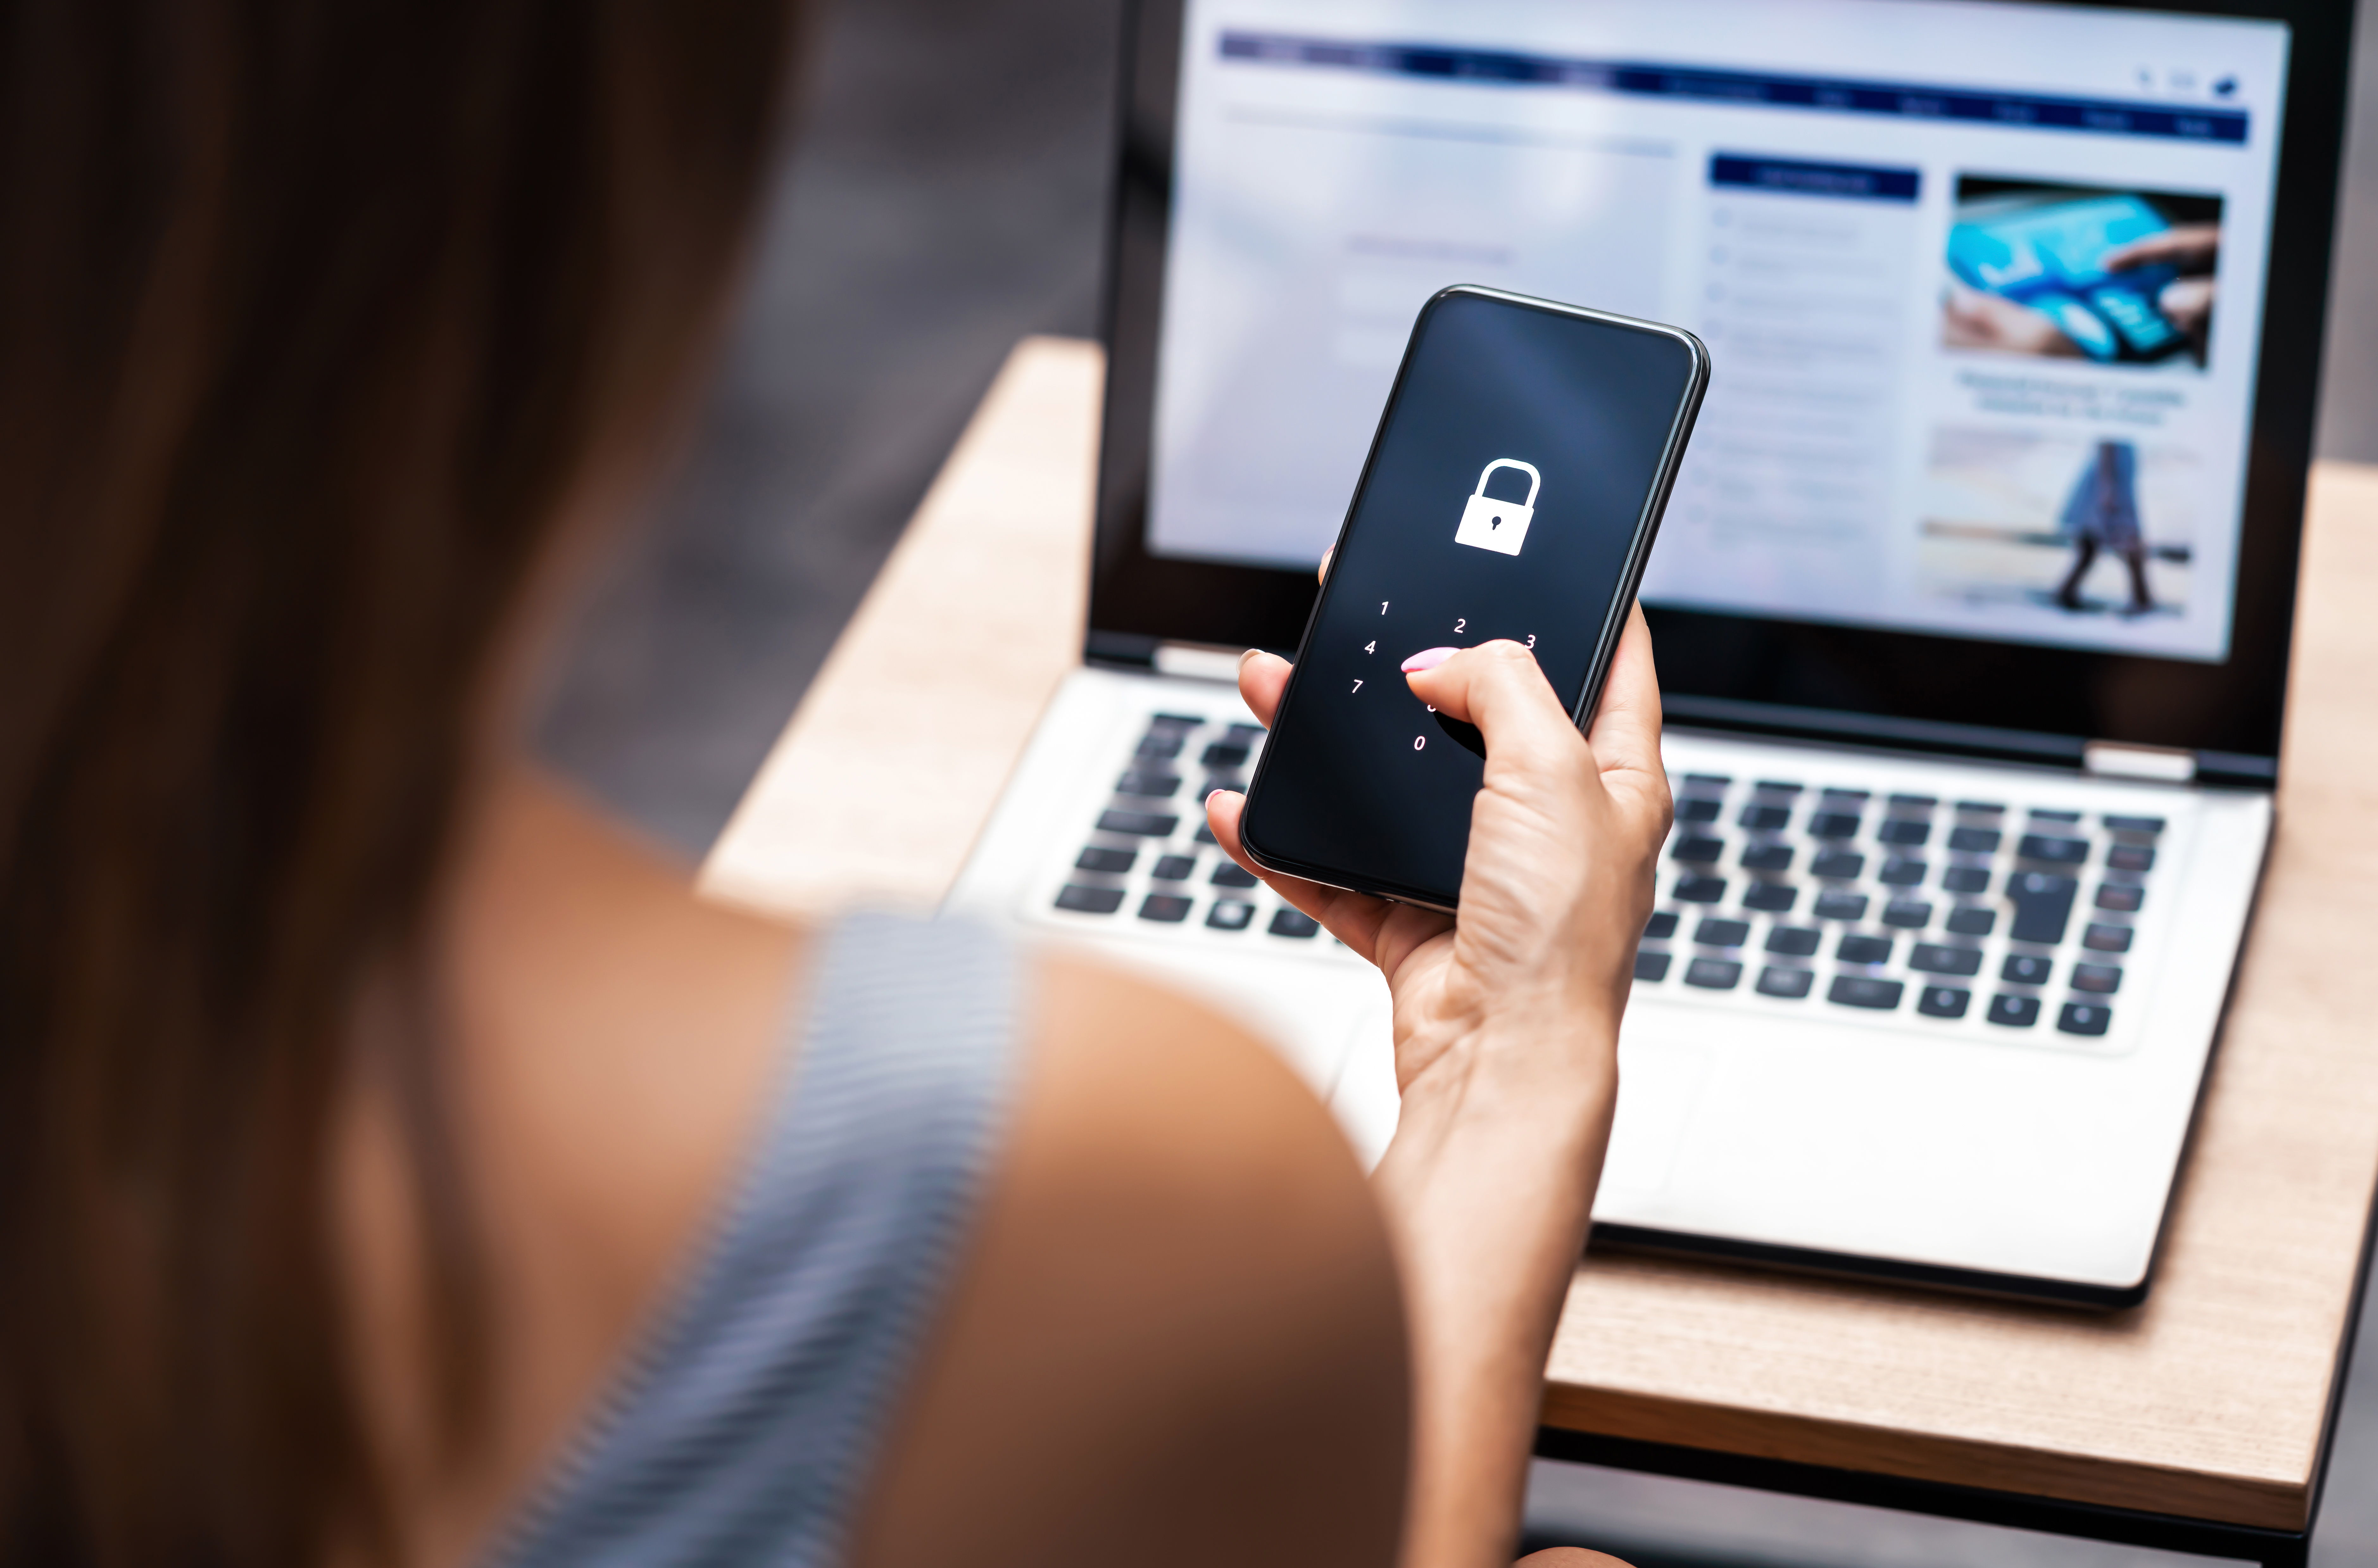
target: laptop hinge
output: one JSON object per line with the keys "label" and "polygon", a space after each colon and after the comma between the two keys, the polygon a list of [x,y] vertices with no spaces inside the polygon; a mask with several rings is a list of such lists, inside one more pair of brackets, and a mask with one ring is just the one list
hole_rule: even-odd
{"label": "laptop hinge", "polygon": [[1154,652],[1153,664],[1159,674],[1235,685],[1242,651],[1203,645],[1160,641]]}
{"label": "laptop hinge", "polygon": [[2090,740],[2084,748],[2084,772],[2093,776],[2185,784],[2195,778],[2198,760],[2191,750]]}

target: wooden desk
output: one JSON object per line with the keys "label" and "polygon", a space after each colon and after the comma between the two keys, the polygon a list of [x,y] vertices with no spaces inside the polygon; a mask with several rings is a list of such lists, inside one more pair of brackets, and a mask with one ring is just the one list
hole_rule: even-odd
{"label": "wooden desk", "polygon": [[[2353,1311],[2378,1159],[2378,965],[2368,954],[2378,867],[2378,470],[2325,464],[2313,477],[2277,841],[2148,1303],[2108,1317],[1654,1259],[1595,1254],[1579,1270],[1547,1371],[1546,1427],[1610,1443],[1649,1445],[1913,1483],[1917,1505],[1960,1513],[1933,1485],[2291,1534],[2307,1528]],[[1092,345],[1030,339],[1019,346],[709,859],[703,883],[715,895],[773,910],[813,913],[861,893],[929,904],[953,879],[1049,692],[1077,657],[1100,367]],[[2286,1541],[2246,1548],[2286,1561]]]}

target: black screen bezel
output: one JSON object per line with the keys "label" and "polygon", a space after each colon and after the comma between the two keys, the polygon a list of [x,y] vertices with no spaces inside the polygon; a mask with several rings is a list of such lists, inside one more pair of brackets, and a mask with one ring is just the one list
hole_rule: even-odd
{"label": "black screen bezel", "polygon": [[[1647,606],[1660,653],[1663,693],[1673,718],[1710,726],[1900,745],[1924,749],[2078,763],[2084,739],[2194,750],[2201,775],[2265,783],[2276,776],[2302,516],[2312,451],[2349,73],[2352,8],[2321,0],[2091,0],[2102,7],[2276,20],[2291,30],[2229,657],[2221,664]],[[1087,652],[1094,659],[1144,664],[1160,642],[1291,650],[1312,607],[1315,580],[1303,571],[1158,557],[1145,547],[1147,473],[1171,182],[1183,0],[1134,0],[1124,27],[1116,176],[1110,223],[1104,326],[1107,365]]]}

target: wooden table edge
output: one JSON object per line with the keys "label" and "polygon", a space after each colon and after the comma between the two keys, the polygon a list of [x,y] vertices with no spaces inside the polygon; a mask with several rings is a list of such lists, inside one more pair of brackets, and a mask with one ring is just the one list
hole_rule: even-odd
{"label": "wooden table edge", "polygon": [[1966,1439],[1912,1434],[1898,1430],[1548,1382],[1540,1418],[1543,1426],[1584,1435],[1668,1445],[1730,1456],[1824,1467],[1903,1479],[2289,1532],[2305,1529],[2312,1494],[2308,1485],[2257,1481]]}

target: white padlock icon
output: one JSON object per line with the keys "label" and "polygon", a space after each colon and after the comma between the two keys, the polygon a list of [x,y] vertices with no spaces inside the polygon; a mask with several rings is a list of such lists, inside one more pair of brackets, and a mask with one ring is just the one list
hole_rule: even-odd
{"label": "white padlock icon", "polygon": [[[1472,495],[1469,497],[1455,538],[1458,543],[1516,557],[1519,553],[1531,520],[1542,479],[1535,466],[1517,459],[1497,459],[1486,465]],[[1527,474],[1530,486],[1525,504],[1497,500],[1484,494],[1489,477],[1499,468],[1512,468]]]}

